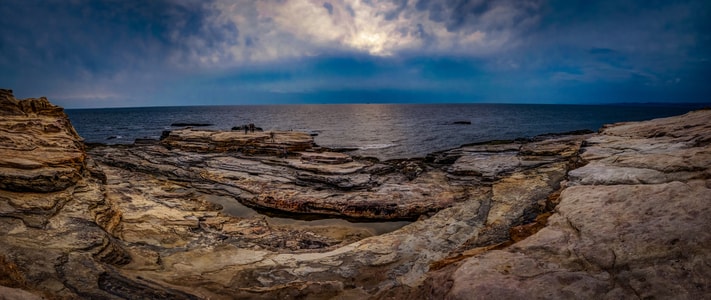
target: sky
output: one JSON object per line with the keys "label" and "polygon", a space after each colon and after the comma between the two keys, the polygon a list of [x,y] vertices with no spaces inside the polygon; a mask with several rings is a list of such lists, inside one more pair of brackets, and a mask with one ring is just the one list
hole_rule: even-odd
{"label": "sky", "polygon": [[53,103],[69,108],[251,104],[332,103],[557,103],[583,104],[645,102],[669,102],[688,103],[711,102],[711,1],[653,1],[495,0],[491,1],[433,0],[266,0],[254,1],[232,0],[1,0],[0,5],[0,87],[13,89],[17,98],[47,96]]}

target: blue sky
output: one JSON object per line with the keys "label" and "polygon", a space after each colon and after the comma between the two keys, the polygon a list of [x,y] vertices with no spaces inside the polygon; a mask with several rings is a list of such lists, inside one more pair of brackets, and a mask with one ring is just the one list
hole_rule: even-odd
{"label": "blue sky", "polygon": [[507,0],[484,1],[372,0],[271,0],[253,1],[231,0],[123,0],[101,1],[77,0],[5,0],[0,2],[0,87],[13,89],[18,98],[46,96],[53,102],[69,108],[139,106],[300,103],[403,103],[407,102],[540,103],[693,102],[711,102],[711,1],[577,1]]}

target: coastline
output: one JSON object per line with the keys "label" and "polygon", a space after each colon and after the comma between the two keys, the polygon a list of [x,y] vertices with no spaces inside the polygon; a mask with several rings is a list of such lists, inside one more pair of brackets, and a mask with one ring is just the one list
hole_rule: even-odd
{"label": "coastline", "polygon": [[[472,144],[414,159],[386,161],[369,160],[318,148],[307,133],[277,132],[273,141],[268,134],[177,130],[155,145],[85,147],[62,111],[44,99],[27,101],[41,105],[22,105],[5,89],[0,102],[9,114],[2,122],[3,149],[0,224],[6,234],[0,238],[0,286],[22,295],[69,297],[269,298],[469,298],[473,295],[496,298],[553,297],[664,297],[705,298],[711,293],[709,262],[711,237],[708,233],[711,167],[711,111],[694,111],[683,116],[605,126],[597,133],[543,136],[528,140]],[[417,220],[389,233],[377,235],[359,229],[330,226],[304,227],[272,224],[262,216],[242,217],[226,215],[210,196],[286,212],[385,220],[400,219]]]}

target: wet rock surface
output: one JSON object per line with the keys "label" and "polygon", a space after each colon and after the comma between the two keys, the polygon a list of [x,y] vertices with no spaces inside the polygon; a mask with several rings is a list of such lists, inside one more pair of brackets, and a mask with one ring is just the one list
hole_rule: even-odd
{"label": "wet rock surface", "polygon": [[[676,118],[609,126],[599,134],[560,135],[469,145],[416,159],[384,161],[350,156],[317,147],[309,134],[294,132],[224,132],[184,129],[168,132],[160,142],[148,144],[84,147],[63,113],[52,107],[27,110],[4,89],[0,102],[12,114],[0,122],[3,157],[0,208],[0,291],[15,298],[168,298],[172,299],[295,298],[325,299],[398,298],[644,297],[648,296],[702,298],[709,296],[709,204],[710,111],[703,111]],[[353,226],[311,225],[284,222],[244,208],[249,213],[228,213],[226,207],[241,203],[264,213],[309,217],[336,217],[375,221],[407,219],[416,221],[383,235]],[[40,181],[33,174],[53,171],[56,166],[71,167],[75,175]],[[57,130],[25,129],[27,122],[67,124]],[[45,151],[41,157],[18,152]]]}

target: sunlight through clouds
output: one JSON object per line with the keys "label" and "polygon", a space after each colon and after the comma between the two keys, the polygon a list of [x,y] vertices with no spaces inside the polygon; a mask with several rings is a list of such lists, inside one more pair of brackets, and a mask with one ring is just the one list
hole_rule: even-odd
{"label": "sunlight through clouds", "polygon": [[236,62],[277,60],[283,58],[317,55],[337,51],[354,51],[376,56],[392,56],[401,52],[416,51],[435,54],[484,55],[506,48],[520,29],[514,19],[530,20],[528,26],[534,25],[536,18],[529,18],[530,11],[518,8],[526,6],[507,1],[494,1],[488,4],[490,8],[482,13],[477,22],[457,26],[448,23],[450,19],[439,16],[444,13],[455,15],[459,12],[435,10],[424,7],[418,8],[419,2],[414,0],[398,3],[390,1],[336,0],[327,1],[301,0],[278,1],[274,0],[238,2],[223,0],[215,2],[214,9],[217,13],[212,21],[220,23],[232,23],[238,30],[237,42],[223,50],[229,53]]}

